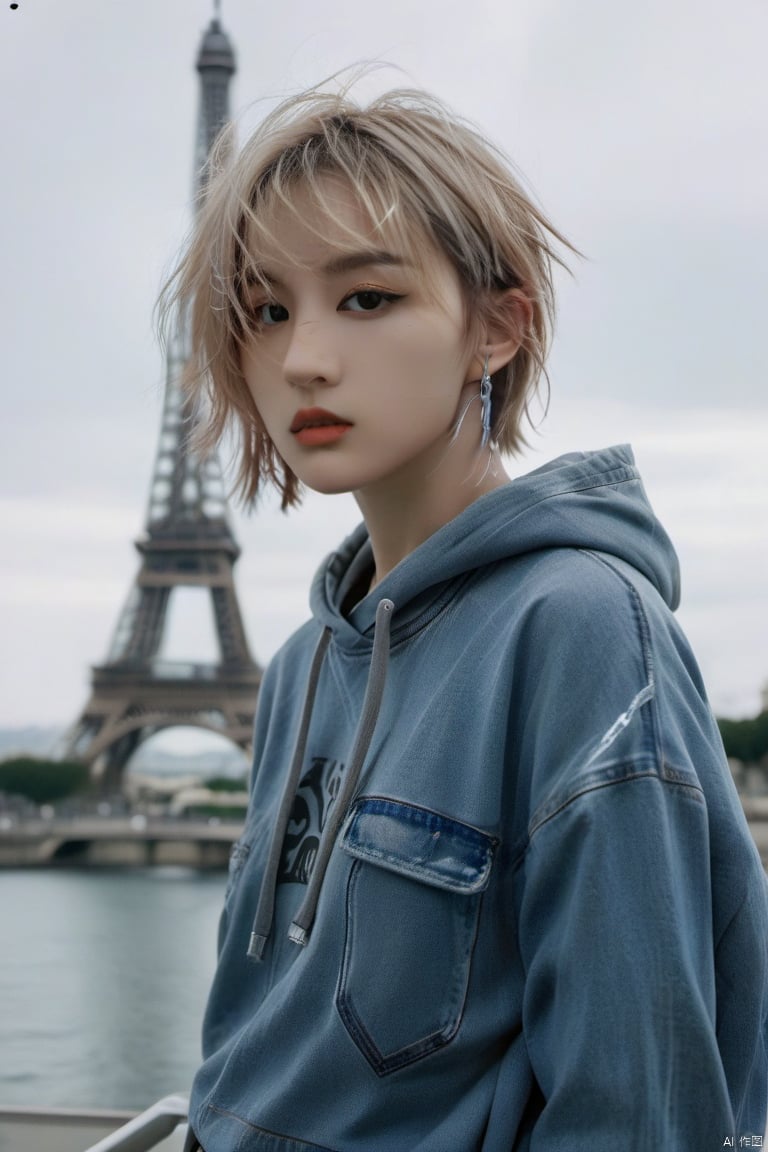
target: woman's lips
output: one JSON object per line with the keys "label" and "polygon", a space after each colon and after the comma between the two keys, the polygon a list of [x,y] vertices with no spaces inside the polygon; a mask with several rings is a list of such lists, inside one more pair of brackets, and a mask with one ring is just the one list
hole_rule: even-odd
{"label": "woman's lips", "polygon": [[327,425],[347,425],[351,423],[329,410],[319,407],[306,408],[296,412],[290,427],[291,433],[296,433],[306,426]]}
{"label": "woman's lips", "polygon": [[304,446],[312,447],[328,445],[336,442],[353,426],[349,424],[323,424],[325,425],[306,426],[293,433],[296,439]]}

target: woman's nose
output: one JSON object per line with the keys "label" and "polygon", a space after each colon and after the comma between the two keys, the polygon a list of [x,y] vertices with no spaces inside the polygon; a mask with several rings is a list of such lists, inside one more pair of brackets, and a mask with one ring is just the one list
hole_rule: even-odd
{"label": "woman's nose", "polygon": [[335,383],[338,377],[338,359],[332,348],[330,334],[320,321],[308,320],[296,324],[283,363],[284,376],[288,383],[298,386],[304,386],[317,381],[328,383]]}

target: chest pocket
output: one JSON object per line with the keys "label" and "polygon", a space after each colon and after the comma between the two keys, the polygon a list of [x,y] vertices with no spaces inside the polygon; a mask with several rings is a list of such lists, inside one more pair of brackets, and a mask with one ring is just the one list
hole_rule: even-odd
{"label": "chest pocket", "polygon": [[364,797],[356,802],[344,826],[340,846],[354,859],[347,882],[344,954],[336,995],[336,1007],[349,1035],[380,1077],[433,1053],[452,1041],[460,1026],[467,992],[482,893],[488,884],[496,840],[477,829],[421,807],[379,797]]}

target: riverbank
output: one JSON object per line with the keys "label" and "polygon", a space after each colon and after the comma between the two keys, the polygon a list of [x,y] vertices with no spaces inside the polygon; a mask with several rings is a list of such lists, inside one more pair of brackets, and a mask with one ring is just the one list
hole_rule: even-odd
{"label": "riverbank", "polygon": [[196,819],[137,814],[106,817],[87,815],[64,818],[54,814],[20,818],[7,814],[0,815],[0,868],[32,868],[62,866],[132,867],[179,866],[200,870],[227,868],[232,843],[240,836],[244,822],[211,817]]}

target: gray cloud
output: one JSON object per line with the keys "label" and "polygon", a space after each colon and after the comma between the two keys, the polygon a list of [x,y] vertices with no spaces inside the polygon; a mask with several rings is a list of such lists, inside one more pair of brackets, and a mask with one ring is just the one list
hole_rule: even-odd
{"label": "gray cloud", "polygon": [[[558,339],[552,356],[552,412],[522,470],[557,452],[633,439],[649,490],[682,554],[686,597],[681,611],[718,707],[736,713],[754,709],[767,668],[765,514],[768,494],[761,467],[768,437],[763,307],[768,244],[768,164],[764,149],[768,112],[762,53],[768,34],[768,8],[743,0],[720,12],[689,1],[628,7],[597,0],[574,6],[563,0],[480,0],[468,14],[433,0],[395,0],[370,11],[342,0],[288,0],[278,8],[226,0],[223,17],[239,53],[233,100],[244,129],[260,117],[264,102],[363,58],[384,58],[403,69],[374,75],[372,87],[411,83],[432,89],[490,133],[516,159],[554,219],[589,257],[563,285]],[[131,4],[35,2],[0,12],[0,122],[6,162],[0,197],[4,274],[0,287],[4,401],[0,461],[0,525],[5,547],[0,589],[5,659],[0,677],[0,723],[66,721],[78,711],[87,689],[87,665],[102,658],[137,562],[131,544],[144,514],[162,398],[163,364],[150,325],[157,290],[187,225],[197,93],[192,60],[211,9],[206,0],[136,0]],[[253,646],[262,663],[307,614],[307,585],[317,563],[359,518],[352,498],[312,498],[303,512],[285,519],[269,505],[255,518],[236,521],[244,553],[237,573]]]}

